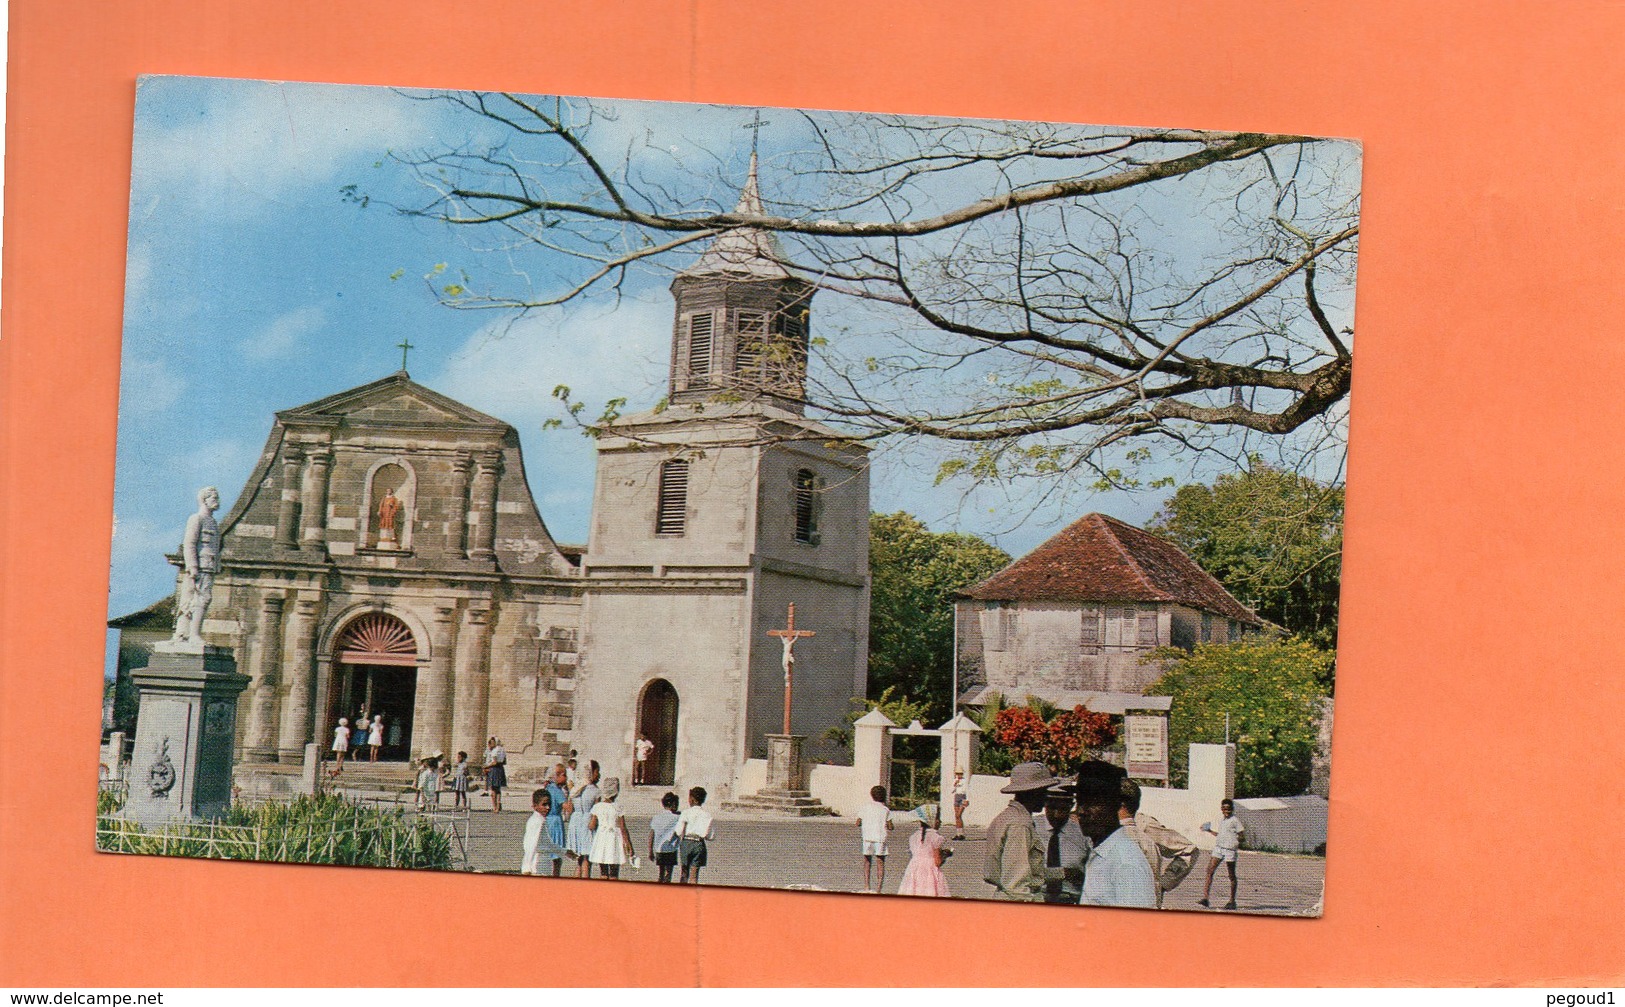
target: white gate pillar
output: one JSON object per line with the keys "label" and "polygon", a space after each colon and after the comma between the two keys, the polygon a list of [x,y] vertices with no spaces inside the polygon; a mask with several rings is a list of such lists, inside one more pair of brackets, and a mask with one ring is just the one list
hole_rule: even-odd
{"label": "white gate pillar", "polygon": [[945,821],[951,821],[953,811],[952,794],[954,775],[956,771],[963,773],[968,784],[975,764],[980,727],[961,712],[938,729],[941,743],[940,807]]}
{"label": "white gate pillar", "polygon": [[853,807],[861,807],[867,802],[870,789],[877,785],[889,788],[892,744],[889,731],[896,725],[877,708],[872,710],[854,723],[853,756]]}

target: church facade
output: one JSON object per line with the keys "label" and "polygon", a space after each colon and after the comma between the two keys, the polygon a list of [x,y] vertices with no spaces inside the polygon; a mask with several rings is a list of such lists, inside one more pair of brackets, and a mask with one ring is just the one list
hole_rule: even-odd
{"label": "church facade", "polygon": [[[387,760],[466,751],[477,762],[489,736],[503,739],[512,776],[536,777],[573,748],[629,781],[636,738],[654,741],[647,783],[700,785],[727,797],[743,760],[765,755],[765,734],[780,732],[784,679],[779,642],[768,636],[795,603],[803,626],[818,634],[797,644],[792,728],[820,755],[824,729],[838,725],[867,684],[869,489],[865,449],[802,414],[812,285],[789,272],[771,235],[742,229],[720,235],[694,266],[677,277],[668,398],[655,410],[621,419],[600,436],[590,538],[584,550],[559,546],[536,509],[515,429],[412,381],[405,371],[279,414],[255,470],[221,524],[222,565],[204,634],[209,643],[231,647],[250,683],[240,702],[238,758],[248,764],[300,762],[310,741],[326,750],[339,718],[382,713]],[[761,212],[754,162],[739,208]]]}

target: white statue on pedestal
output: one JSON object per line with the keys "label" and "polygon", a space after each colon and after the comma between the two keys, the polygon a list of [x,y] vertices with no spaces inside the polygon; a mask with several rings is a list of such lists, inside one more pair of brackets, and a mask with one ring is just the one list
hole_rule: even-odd
{"label": "white statue on pedestal", "polygon": [[220,503],[218,491],[213,487],[205,487],[198,492],[199,509],[187,521],[182,548],[184,570],[177,593],[176,620],[173,636],[163,649],[175,651],[203,652],[202,626],[212,599],[212,588],[215,576],[220,571],[220,533],[214,514]]}

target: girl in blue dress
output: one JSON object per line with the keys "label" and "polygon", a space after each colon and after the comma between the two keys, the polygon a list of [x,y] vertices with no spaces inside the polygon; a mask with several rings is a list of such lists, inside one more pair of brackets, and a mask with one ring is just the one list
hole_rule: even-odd
{"label": "girl in blue dress", "polygon": [[593,848],[593,831],[589,825],[591,810],[599,801],[600,791],[600,767],[596,761],[589,761],[585,780],[579,783],[576,790],[571,796],[572,812],[568,826],[566,848],[575,860],[578,877],[589,878],[591,869],[589,858]]}
{"label": "girl in blue dress", "polygon": [[[566,783],[566,772],[563,764],[557,764],[554,768],[553,777],[546,785],[550,801],[550,805],[545,821],[545,826],[551,850],[557,851],[564,849],[566,832],[564,814],[568,806],[569,792]],[[552,858],[552,874],[556,877],[561,875],[562,861],[556,853]]]}

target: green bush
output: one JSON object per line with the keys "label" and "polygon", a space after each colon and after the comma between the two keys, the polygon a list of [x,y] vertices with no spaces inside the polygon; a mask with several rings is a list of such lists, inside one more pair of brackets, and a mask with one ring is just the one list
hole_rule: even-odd
{"label": "green bush", "polygon": [[367,807],[331,794],[315,798],[301,797],[288,804],[233,805],[219,821],[177,824],[154,831],[131,821],[109,815],[98,816],[97,847],[110,852],[295,863],[435,869],[448,869],[451,861],[450,840],[427,823],[407,818],[401,810]]}
{"label": "green bush", "polygon": [[1170,751],[1174,786],[1184,786],[1188,778],[1188,746],[1192,743],[1218,743],[1224,741],[1227,714],[1231,741],[1236,745],[1236,797],[1297,795],[1308,789],[1318,730],[1318,716],[1333,655],[1300,638],[1272,639],[1254,637],[1227,644],[1199,644],[1191,653],[1174,647],[1155,650],[1144,660],[1165,662],[1166,672],[1145,691],[1147,695],[1171,696]]}

